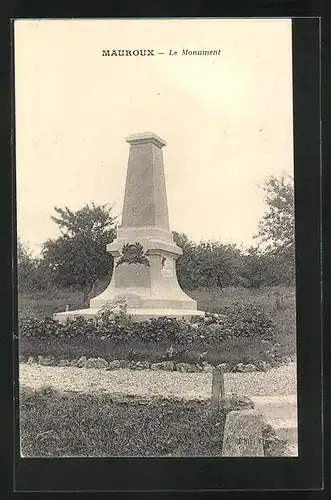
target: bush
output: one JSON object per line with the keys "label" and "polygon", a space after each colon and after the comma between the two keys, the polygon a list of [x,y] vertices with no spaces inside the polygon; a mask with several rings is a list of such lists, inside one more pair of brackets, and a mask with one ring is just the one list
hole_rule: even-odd
{"label": "bush", "polygon": [[[59,334],[61,330],[61,325],[58,324],[58,322],[48,318],[41,320],[37,318],[25,316],[19,317],[19,331],[20,337],[36,337],[41,339],[50,337],[51,336],[55,336]],[[74,327],[74,325],[71,326]]]}
{"label": "bush", "polygon": [[183,319],[165,318],[157,318],[140,322],[134,322],[128,317],[120,314],[118,315],[108,316],[104,319],[93,320],[80,317],[70,320],[62,324],[50,318],[41,319],[25,317],[20,317],[19,332],[21,337],[27,337],[48,338],[52,337],[86,339],[100,338],[103,340],[108,339],[114,341],[137,341],[147,343],[155,343],[166,342],[179,347],[184,347],[188,345],[209,346],[218,346],[222,341],[240,338],[274,340],[274,326],[271,319],[259,307],[250,305],[240,305],[231,309],[227,315],[207,314],[205,318],[199,318],[192,322]]}
{"label": "bush", "polygon": [[253,304],[236,304],[231,306],[225,315],[213,314],[207,314],[205,322],[209,325],[206,329],[205,334],[210,343],[216,342],[220,339],[227,339],[243,337],[254,338],[259,338],[265,340],[274,340],[274,325],[269,315],[265,313],[263,309]]}
{"label": "bush", "polygon": [[122,313],[102,316],[94,320],[78,317],[63,324],[50,318],[41,319],[21,316],[19,324],[20,344],[20,355],[39,357],[39,355],[52,356],[57,359],[74,359],[82,356],[91,357],[102,357],[109,361],[116,359],[123,359],[131,361],[147,361],[151,363],[159,362],[169,359],[176,362],[201,363],[202,359],[215,366],[222,362],[228,363],[232,369],[238,362],[253,363],[262,360],[268,360],[266,340],[274,342],[274,328],[269,316],[264,313],[262,308],[250,305],[241,306],[231,307],[227,315],[207,313],[205,318],[199,318],[192,322],[183,319],[159,318],[141,322],[134,322]]}

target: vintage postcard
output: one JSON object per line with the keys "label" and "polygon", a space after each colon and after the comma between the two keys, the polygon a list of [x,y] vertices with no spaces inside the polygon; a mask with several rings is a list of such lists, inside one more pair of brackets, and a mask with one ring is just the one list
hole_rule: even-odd
{"label": "vintage postcard", "polygon": [[15,120],[19,342],[19,390],[20,448],[22,457],[298,457],[296,311],[292,69],[292,19],[19,19],[14,22]]}

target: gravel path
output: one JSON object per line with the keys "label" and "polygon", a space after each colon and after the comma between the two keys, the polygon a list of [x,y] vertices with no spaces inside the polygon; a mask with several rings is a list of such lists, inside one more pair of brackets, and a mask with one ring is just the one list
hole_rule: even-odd
{"label": "gravel path", "polygon": [[[71,367],[55,367],[21,363],[19,371],[20,385],[36,389],[47,386],[64,391],[68,390],[87,393],[96,392],[111,392],[124,393],[132,395],[157,395],[181,397],[187,399],[202,399],[209,398],[211,394],[211,383],[212,377],[211,373],[187,373],[145,370],[140,371],[125,369],[109,371]],[[293,362],[266,372],[240,373],[228,373],[224,374],[225,382],[225,390],[227,394],[233,392],[248,396],[258,396],[289,395],[296,394],[296,363]]]}

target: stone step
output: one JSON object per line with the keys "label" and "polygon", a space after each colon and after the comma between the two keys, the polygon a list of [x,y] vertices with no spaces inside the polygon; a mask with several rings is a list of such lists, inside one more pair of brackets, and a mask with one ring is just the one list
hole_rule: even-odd
{"label": "stone step", "polygon": [[288,445],[297,445],[298,441],[298,437],[297,420],[295,419],[270,419],[267,421],[271,424],[279,438],[287,440]]}
{"label": "stone step", "polygon": [[288,419],[297,420],[297,405],[296,396],[271,396],[269,397],[251,397],[254,403],[256,408],[262,413],[267,420],[274,419]]}
{"label": "stone step", "polygon": [[297,418],[297,400],[296,395],[290,395],[288,396],[284,396],[252,397],[255,406],[274,429],[278,437],[287,441],[287,451],[286,455],[291,456],[298,456],[298,441]]}

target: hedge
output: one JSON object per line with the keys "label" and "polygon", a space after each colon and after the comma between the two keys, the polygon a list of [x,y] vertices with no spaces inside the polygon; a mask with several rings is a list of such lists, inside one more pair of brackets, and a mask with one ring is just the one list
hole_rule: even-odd
{"label": "hedge", "polygon": [[21,338],[29,338],[48,339],[52,338],[89,340],[98,338],[102,340],[127,341],[137,341],[147,343],[167,342],[175,346],[185,346],[195,344],[202,346],[218,346],[222,341],[243,338],[273,341],[275,337],[275,329],[271,319],[260,307],[250,304],[238,304],[230,309],[226,315],[207,313],[204,318],[199,317],[192,321],[165,317],[137,322],[132,321],[128,316],[120,314],[106,315],[95,321],[81,317],[69,320],[64,325],[51,318],[41,319],[23,316],[19,319],[19,334]]}

